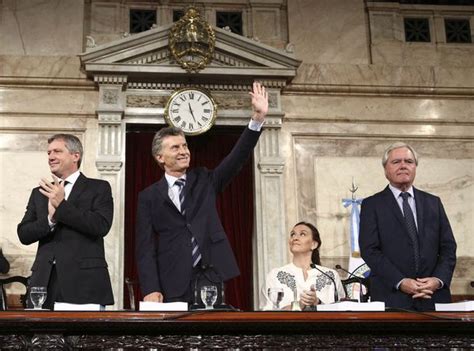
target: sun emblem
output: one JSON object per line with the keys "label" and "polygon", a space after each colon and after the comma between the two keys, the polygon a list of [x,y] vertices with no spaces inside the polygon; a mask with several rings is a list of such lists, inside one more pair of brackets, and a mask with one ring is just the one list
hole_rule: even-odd
{"label": "sun emblem", "polygon": [[169,45],[172,56],[182,68],[191,73],[196,73],[201,70],[212,61],[215,45],[215,33],[210,24],[201,18],[198,10],[193,7],[189,7],[185,15],[178,21],[172,27],[169,34]]}

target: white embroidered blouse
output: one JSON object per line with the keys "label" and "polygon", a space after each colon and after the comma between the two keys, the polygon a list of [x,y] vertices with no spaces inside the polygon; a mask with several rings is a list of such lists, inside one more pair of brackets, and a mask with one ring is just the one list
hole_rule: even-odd
{"label": "white embroidered blouse", "polygon": [[[307,279],[304,280],[303,270],[292,263],[290,263],[282,267],[273,269],[267,274],[265,283],[262,287],[260,294],[260,310],[273,310],[273,305],[267,293],[270,288],[283,288],[283,296],[279,306],[280,309],[290,304],[295,300],[295,296],[294,292],[296,291],[296,300],[299,300],[301,292],[305,290],[310,290],[312,284],[316,289],[316,294],[323,304],[333,303],[335,298],[334,293],[335,287],[331,279],[314,268],[309,270]],[[338,272],[329,268],[317,265],[318,268],[333,278],[336,282],[339,300],[346,296]]]}

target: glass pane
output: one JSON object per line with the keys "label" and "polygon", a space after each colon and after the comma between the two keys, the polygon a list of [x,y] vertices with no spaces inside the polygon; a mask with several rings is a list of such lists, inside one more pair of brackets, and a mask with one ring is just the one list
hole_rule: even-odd
{"label": "glass pane", "polygon": [[156,22],[156,10],[152,10],[130,9],[130,33],[137,33],[145,31],[151,28]]}
{"label": "glass pane", "polygon": [[242,25],[242,12],[226,12],[216,11],[216,27],[223,28],[227,27],[234,33],[242,35],[243,34]]}
{"label": "glass pane", "polygon": [[404,18],[405,38],[406,42],[430,42],[430,35],[429,20],[426,18]]}
{"label": "glass pane", "polygon": [[469,20],[465,19],[445,19],[445,23],[446,41],[448,43],[472,43],[470,24]]}

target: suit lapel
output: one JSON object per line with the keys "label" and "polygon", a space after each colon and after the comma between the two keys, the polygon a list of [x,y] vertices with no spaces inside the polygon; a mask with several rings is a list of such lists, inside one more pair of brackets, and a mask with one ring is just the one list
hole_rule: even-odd
{"label": "suit lapel", "polygon": [[385,200],[386,203],[392,213],[397,219],[402,227],[406,229],[403,214],[392,192],[388,186],[384,189],[383,193]]}
{"label": "suit lapel", "polygon": [[168,183],[165,177],[164,176],[158,181],[157,185],[159,198],[159,201],[164,203],[168,206],[175,210],[175,211],[179,213],[179,212],[175,205],[171,200],[168,193]]}
{"label": "suit lapel", "polygon": [[422,192],[418,191],[417,189],[413,187],[414,192],[414,196],[416,208],[417,225],[419,242],[420,244],[420,250],[421,248],[421,243],[423,242],[422,238],[424,234],[424,211],[425,205],[424,201],[425,199]]}
{"label": "suit lapel", "polygon": [[78,199],[81,194],[87,187],[87,177],[86,177],[81,173],[74,184],[70,194],[67,201],[73,203]]}
{"label": "suit lapel", "polygon": [[194,195],[192,190],[195,189],[196,185],[194,184],[196,181],[196,177],[194,172],[188,172],[186,175],[186,184],[184,188],[185,194],[184,203],[183,201],[183,206],[186,210],[186,218],[190,218],[193,212],[194,207],[195,203],[193,200]]}

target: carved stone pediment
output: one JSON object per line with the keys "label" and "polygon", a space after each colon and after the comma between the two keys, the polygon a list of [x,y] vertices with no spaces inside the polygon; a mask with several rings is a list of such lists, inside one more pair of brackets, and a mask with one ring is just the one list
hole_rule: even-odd
{"label": "carved stone pediment", "polygon": [[175,81],[187,79],[191,76],[204,81],[223,81],[238,78],[251,81],[256,78],[289,81],[296,75],[296,70],[301,63],[292,54],[218,28],[214,28],[216,35],[215,51],[212,62],[204,69],[198,73],[188,73],[176,63],[170,53],[168,46],[168,36],[171,25],[156,28],[93,48],[86,52],[79,55],[81,60],[82,66],[89,76],[112,75],[120,74],[127,77],[127,82],[151,81],[159,82],[168,80],[171,75]]}

